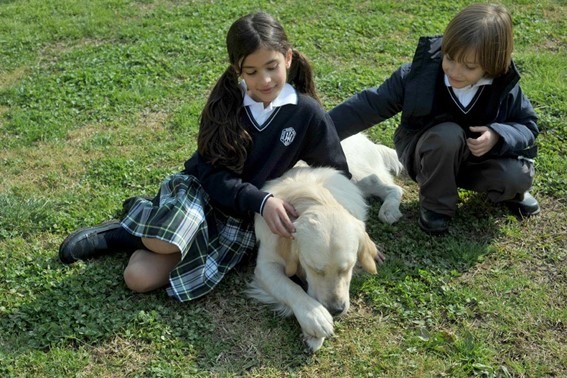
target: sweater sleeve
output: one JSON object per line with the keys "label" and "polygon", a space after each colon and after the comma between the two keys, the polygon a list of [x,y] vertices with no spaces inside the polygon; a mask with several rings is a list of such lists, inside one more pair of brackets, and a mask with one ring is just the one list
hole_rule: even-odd
{"label": "sweater sleeve", "polygon": [[329,111],[329,113],[336,127],[338,135],[341,140],[367,129],[399,113],[402,109],[404,94],[404,90],[403,79],[409,70],[410,65],[403,65],[379,86],[367,89],[359,92]]}
{"label": "sweater sleeve", "polygon": [[310,125],[305,140],[305,144],[303,148],[302,160],[311,166],[318,167],[332,167],[342,172],[346,177],[351,178],[345,154],[341,147],[339,138],[333,122],[329,115],[321,108],[320,108]]}
{"label": "sweater sleeve", "polygon": [[261,214],[266,201],[270,194],[259,189],[251,183],[244,182],[240,176],[229,170],[215,167],[203,160],[199,154],[197,154],[198,176],[200,182],[204,189],[208,194],[215,205],[219,206],[233,214],[243,216],[247,216],[253,213],[257,213]]}

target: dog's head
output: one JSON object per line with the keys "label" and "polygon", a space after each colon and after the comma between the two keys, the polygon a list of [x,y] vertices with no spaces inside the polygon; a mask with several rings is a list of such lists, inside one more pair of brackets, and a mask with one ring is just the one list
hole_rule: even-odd
{"label": "dog's head", "polygon": [[326,307],[333,316],[339,316],[347,312],[350,305],[349,289],[354,267],[358,261],[363,269],[370,273],[377,273],[376,263],[384,259],[366,232],[364,223],[352,215],[341,206],[324,206],[320,205],[311,207],[300,215],[295,224],[297,230],[294,240],[280,238],[278,252],[284,259],[286,263],[286,275],[291,276],[296,275],[306,281],[308,286],[307,293]]}

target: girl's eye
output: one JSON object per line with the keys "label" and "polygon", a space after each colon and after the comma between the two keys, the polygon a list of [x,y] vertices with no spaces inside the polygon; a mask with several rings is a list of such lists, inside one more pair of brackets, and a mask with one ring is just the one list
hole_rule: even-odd
{"label": "girl's eye", "polygon": [[273,71],[277,69],[278,67],[277,63],[276,65],[268,67],[269,72],[270,71]]}
{"label": "girl's eye", "polygon": [[245,74],[251,76],[255,74],[257,72],[255,71],[246,72],[245,70]]}

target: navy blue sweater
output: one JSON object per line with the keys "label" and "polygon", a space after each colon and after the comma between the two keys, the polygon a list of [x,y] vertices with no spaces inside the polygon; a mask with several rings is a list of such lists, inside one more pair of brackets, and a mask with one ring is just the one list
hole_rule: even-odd
{"label": "navy blue sweater", "polygon": [[253,144],[248,154],[242,174],[237,174],[223,167],[213,166],[205,162],[199,154],[195,153],[185,164],[184,173],[196,176],[211,199],[213,204],[232,215],[239,216],[249,216],[262,212],[263,206],[269,194],[261,190],[266,181],[280,176],[295,165],[300,159],[312,166],[337,168],[350,178],[347,162],[332,120],[322,107],[310,96],[298,94],[298,105],[285,105],[276,109],[273,115],[267,120],[269,124],[260,130],[251,117],[245,111],[242,122],[252,138]]}

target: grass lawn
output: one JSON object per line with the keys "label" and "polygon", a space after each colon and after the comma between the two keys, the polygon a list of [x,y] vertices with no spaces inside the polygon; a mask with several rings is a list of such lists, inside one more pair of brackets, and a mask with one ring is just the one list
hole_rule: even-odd
{"label": "grass lawn", "polygon": [[[542,215],[520,220],[503,207],[490,205],[484,196],[464,191],[449,236],[427,237],[417,226],[418,201],[416,184],[401,176],[398,182],[405,190],[402,206],[403,218],[392,226],[378,221],[379,201],[372,201],[368,232],[388,257],[377,275],[358,274],[351,285],[352,310],[336,322],[336,333],[315,355],[306,354],[295,319],[282,319],[244,295],[243,289],[253,273],[253,257],[243,263],[208,297],[186,304],[169,299],[163,290],[139,296],[126,289],[121,275],[129,256],[121,254],[66,266],[57,259],[58,246],[70,231],[120,216],[122,200],[134,195],[154,195],[163,177],[179,170],[195,148],[198,118],[209,90],[228,64],[223,40],[230,24],[241,15],[261,9],[274,14],[283,24],[296,47],[310,58],[315,68],[318,88],[327,109],[361,89],[379,84],[401,64],[411,60],[418,36],[440,34],[450,18],[470,1],[345,1],[322,1],[40,0],[0,0],[0,377],[232,377],[441,377],[567,377],[567,4],[563,0],[503,1],[514,17],[516,43],[514,57],[522,75],[522,86],[540,117],[539,151],[533,193],[541,202]],[[373,140],[391,146],[397,118],[368,130]]]}

